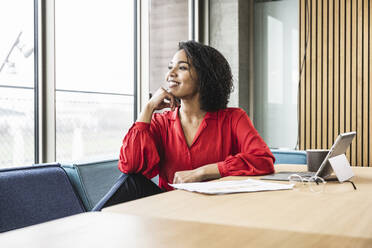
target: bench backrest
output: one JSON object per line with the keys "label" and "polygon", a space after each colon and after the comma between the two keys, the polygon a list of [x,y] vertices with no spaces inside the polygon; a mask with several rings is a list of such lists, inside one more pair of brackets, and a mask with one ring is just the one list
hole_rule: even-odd
{"label": "bench backrest", "polygon": [[23,167],[4,169],[0,170],[0,232],[8,231],[14,229],[24,227],[67,216],[80,213],[85,212],[85,209],[74,190],[66,173],[59,164],[50,164],[46,165],[38,165]]}
{"label": "bench backrest", "polygon": [[111,188],[115,183],[120,175],[122,174],[118,168],[118,160],[108,160],[104,161],[98,161],[86,163],[62,164],[75,188],[83,202],[85,207],[89,212]]}

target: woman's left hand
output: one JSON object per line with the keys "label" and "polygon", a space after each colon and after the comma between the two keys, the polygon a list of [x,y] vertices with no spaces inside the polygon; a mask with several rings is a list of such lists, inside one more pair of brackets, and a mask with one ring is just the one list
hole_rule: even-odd
{"label": "woman's left hand", "polygon": [[181,183],[200,182],[205,181],[203,180],[208,180],[220,178],[221,176],[219,172],[217,164],[210,164],[203,166],[193,170],[179,171],[175,173],[173,181],[173,184]]}
{"label": "woman's left hand", "polygon": [[175,173],[173,181],[173,184],[181,183],[200,182],[203,180],[203,175],[202,171],[198,168],[198,169],[182,171],[179,171]]}

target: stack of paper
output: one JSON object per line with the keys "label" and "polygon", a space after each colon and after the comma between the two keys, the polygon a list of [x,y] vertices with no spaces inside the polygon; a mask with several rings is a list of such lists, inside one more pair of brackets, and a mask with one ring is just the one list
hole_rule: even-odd
{"label": "stack of paper", "polygon": [[168,184],[175,188],[189,191],[202,193],[209,194],[223,194],[243,192],[252,192],[265,191],[280,190],[293,189],[294,184],[285,184],[277,183],[265,182],[258,180],[250,179],[245,180],[224,181],[212,182],[204,182],[192,183],[172,184]]}

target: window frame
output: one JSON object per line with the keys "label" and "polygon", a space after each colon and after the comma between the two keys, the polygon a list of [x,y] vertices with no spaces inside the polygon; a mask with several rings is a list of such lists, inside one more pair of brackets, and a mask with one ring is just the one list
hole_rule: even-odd
{"label": "window frame", "polygon": [[[55,0],[34,0],[35,18],[35,83],[35,163],[47,163],[56,161],[56,81],[55,72],[56,68],[55,53]],[[134,4],[134,63],[133,67],[134,77],[133,95],[134,101],[133,107],[134,121],[137,117],[138,109],[138,90],[141,84],[138,80],[138,30],[138,1],[132,0]]]}
{"label": "window frame", "polygon": [[[150,53],[149,49],[150,45],[149,34],[150,34],[149,13],[151,2],[151,0],[138,0],[136,5],[137,9],[137,27],[139,31],[136,36],[137,52],[136,56],[137,60],[136,66],[137,74],[137,116],[139,114],[149,99],[150,93],[149,69],[150,59]],[[209,44],[209,0],[199,1],[201,0],[188,0],[188,20],[189,26],[188,35],[188,39],[202,42],[205,44]]]}
{"label": "window frame", "polygon": [[40,163],[39,150],[40,145],[39,136],[39,96],[39,62],[38,64],[39,59],[38,54],[39,56],[39,22],[40,24],[39,17],[39,2],[38,0],[34,0],[34,160],[35,164]]}
{"label": "window frame", "polygon": [[[55,0],[34,0],[34,9],[35,15],[34,19],[35,41],[34,45],[35,51],[35,110],[35,163],[47,163],[56,161],[56,112],[55,57]],[[134,104],[133,103],[134,122],[138,115],[149,99],[149,18],[148,14],[151,0],[132,0],[134,3],[134,52],[134,85],[133,90]],[[208,38],[205,32],[205,23],[200,23],[200,11],[203,9],[202,17],[209,15],[209,1],[188,0],[189,12],[189,39],[199,41],[199,37],[208,43]],[[203,28],[199,29],[199,24],[203,24]],[[201,35],[200,31],[204,31]]]}

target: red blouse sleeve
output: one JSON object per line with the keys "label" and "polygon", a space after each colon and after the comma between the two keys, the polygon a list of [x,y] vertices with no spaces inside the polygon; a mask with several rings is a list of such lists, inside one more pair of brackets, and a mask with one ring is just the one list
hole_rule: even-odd
{"label": "red blouse sleeve", "polygon": [[162,146],[158,145],[161,143],[160,126],[156,119],[153,116],[151,123],[137,122],[133,124],[124,138],[122,148],[121,146],[119,162],[118,166],[120,171],[127,174],[136,173],[140,173],[144,175],[149,178],[151,178],[157,175],[159,170],[158,165],[160,160],[158,148]]}
{"label": "red blouse sleeve", "polygon": [[237,117],[234,117],[238,120],[235,123],[233,119],[233,132],[236,138],[236,144],[232,144],[237,152],[234,156],[229,156],[223,161],[218,163],[218,168],[222,177],[227,176],[241,176],[269,174],[274,172],[274,168],[273,163],[275,162],[275,158],[266,144],[260,136],[245,112],[241,110],[242,113]]}

